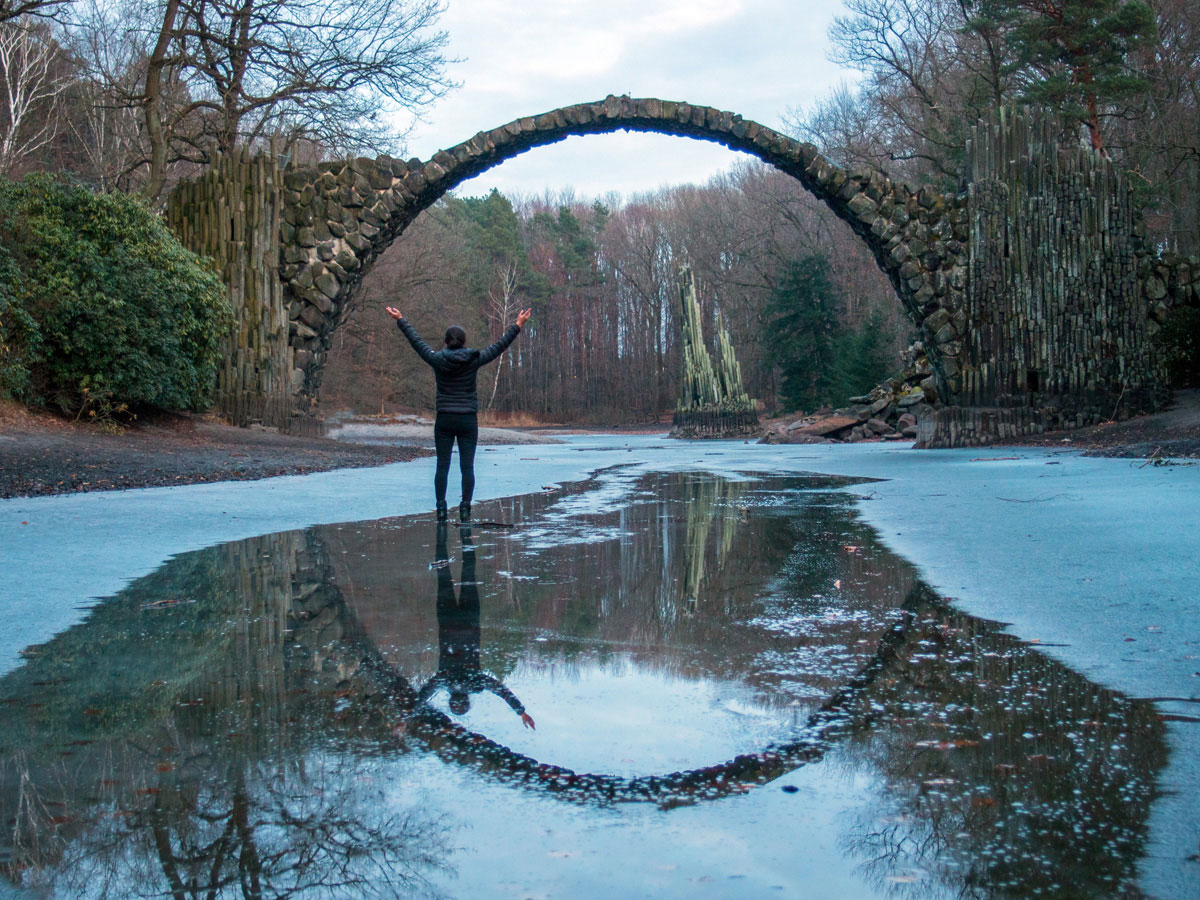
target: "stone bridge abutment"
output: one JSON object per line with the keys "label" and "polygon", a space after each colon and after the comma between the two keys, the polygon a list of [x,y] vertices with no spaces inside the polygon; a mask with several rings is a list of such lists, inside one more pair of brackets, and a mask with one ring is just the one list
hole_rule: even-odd
{"label": "stone bridge abutment", "polygon": [[1171,302],[1195,302],[1191,266],[1166,271],[1141,245],[1128,190],[1108,162],[1081,148],[1060,148],[1041,117],[1000,113],[977,128],[961,193],[915,190],[879,171],[841,169],[813,147],[730,112],[682,102],[612,96],[509,122],[423,160],[353,158],[280,171],[270,157],[219,159],[203,178],[179,187],[169,200],[168,219],[185,243],[219,261],[240,318],[219,389],[220,410],[240,424],[255,420],[300,431],[319,427],[315,407],[331,337],[373,264],[419,214],[463,182],[523,152],[574,136],[628,130],[706,139],[755,156],[793,177],[849,225],[871,251],[923,339],[923,390],[943,408],[924,428],[923,440],[931,446],[983,442],[996,434],[1090,423],[1102,414],[1151,409],[1163,394],[1163,376],[1148,341]]}

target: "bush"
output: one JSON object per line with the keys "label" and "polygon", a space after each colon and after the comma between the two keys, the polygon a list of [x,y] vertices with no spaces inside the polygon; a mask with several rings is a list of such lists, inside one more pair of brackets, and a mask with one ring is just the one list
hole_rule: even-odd
{"label": "bush", "polygon": [[32,317],[12,295],[12,287],[15,283],[17,271],[11,255],[0,241],[0,396],[28,401],[30,392],[30,362],[39,357],[41,347],[40,330]]}
{"label": "bush", "polygon": [[0,360],[0,389],[29,402],[53,402],[72,413],[94,406],[202,410],[211,400],[222,340],[232,320],[222,284],[204,260],[182,247],[157,216],[136,199],[118,194],[99,194],[37,174],[19,183],[0,179],[0,336],[9,349]]}

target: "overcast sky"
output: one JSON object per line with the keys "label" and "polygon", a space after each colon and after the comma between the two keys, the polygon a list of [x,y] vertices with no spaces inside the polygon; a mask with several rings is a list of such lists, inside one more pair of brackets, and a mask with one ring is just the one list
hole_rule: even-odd
{"label": "overcast sky", "polygon": [[[615,94],[682,100],[732,111],[780,130],[788,108],[810,105],[840,81],[854,78],[827,60],[827,28],[841,7],[840,0],[452,0],[441,24],[451,36],[447,55],[462,60],[450,66],[449,75],[462,86],[437,103],[409,137],[408,152],[421,158],[517,118]],[[579,196],[598,197],[615,190],[626,196],[668,184],[702,181],[733,164],[738,154],[703,141],[657,135],[621,133],[578,137],[530,152],[486,172],[458,189],[460,195],[484,194],[494,186],[507,193],[530,195],[573,187]]]}

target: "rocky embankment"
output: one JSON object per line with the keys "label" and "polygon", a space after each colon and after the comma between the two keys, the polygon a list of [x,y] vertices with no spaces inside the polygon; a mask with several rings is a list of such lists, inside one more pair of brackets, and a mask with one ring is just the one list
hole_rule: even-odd
{"label": "rocky embankment", "polygon": [[770,425],[760,443],[815,443],[854,442],[874,440],[917,441],[919,419],[932,415],[938,398],[937,391],[922,344],[916,343],[909,348],[906,355],[910,361],[902,374],[877,386],[868,394],[850,398],[850,406],[827,413],[806,416],[791,420],[782,420]]}

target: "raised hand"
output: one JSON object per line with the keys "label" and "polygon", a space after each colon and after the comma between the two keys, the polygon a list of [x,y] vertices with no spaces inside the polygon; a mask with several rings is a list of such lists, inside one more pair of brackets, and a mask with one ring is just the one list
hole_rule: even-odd
{"label": "raised hand", "polygon": [[525,726],[530,729],[537,730],[533,719],[528,713],[522,713],[520,717]]}
{"label": "raised hand", "polygon": [[403,318],[403,314],[398,310],[389,306],[384,308],[388,314],[395,319],[399,320]]}
{"label": "raised hand", "polygon": [[532,314],[532,308],[527,308],[519,312],[517,316],[516,323],[518,327],[523,327]]}

